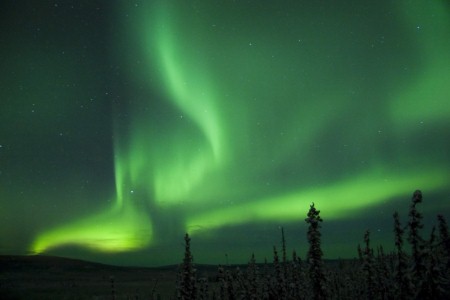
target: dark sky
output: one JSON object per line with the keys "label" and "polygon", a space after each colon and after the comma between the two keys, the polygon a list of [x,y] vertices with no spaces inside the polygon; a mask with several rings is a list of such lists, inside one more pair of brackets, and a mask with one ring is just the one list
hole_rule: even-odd
{"label": "dark sky", "polygon": [[285,228],[289,250],[295,249],[303,258],[307,248],[305,216],[313,201],[323,217],[323,249],[326,258],[353,257],[366,229],[371,229],[374,244],[383,244],[386,249],[393,247],[392,213],[399,209],[404,224],[413,190],[422,189],[426,236],[439,213],[450,216],[450,5],[445,0],[355,1],[35,1],[1,1],[0,13],[0,254],[53,254],[124,265],[162,265],[182,261],[184,232],[191,233],[194,258],[197,262],[224,263],[226,254],[230,262],[246,262],[253,251],[258,261],[271,258],[272,245],[280,245],[280,226]]}

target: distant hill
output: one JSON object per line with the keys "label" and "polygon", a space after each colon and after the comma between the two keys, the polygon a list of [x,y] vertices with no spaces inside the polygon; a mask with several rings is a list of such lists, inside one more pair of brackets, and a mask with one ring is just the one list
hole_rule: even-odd
{"label": "distant hill", "polygon": [[[44,270],[52,269],[54,270],[59,269],[67,271],[70,270],[120,270],[124,271],[139,270],[146,270],[161,271],[165,270],[169,271],[178,270],[178,265],[170,265],[155,267],[118,266],[70,258],[54,256],[40,255],[31,255],[27,256],[23,255],[0,255],[0,264],[1,268],[0,271],[25,269]],[[196,268],[200,270],[210,271],[211,270],[217,270],[217,265],[195,264]]]}
{"label": "distant hill", "polygon": [[161,295],[165,300],[173,295],[178,269],[176,265],[155,268],[115,266],[75,259],[59,257],[38,255],[28,256],[0,255],[0,299],[90,299],[94,298],[103,299],[110,299],[113,291],[116,297],[145,299],[157,294]]}
{"label": "distant hill", "polygon": [[99,263],[92,262],[76,259],[52,256],[36,255],[29,256],[9,255],[0,255],[0,263],[2,270],[23,269],[40,269],[42,270],[59,268],[64,270],[97,269],[97,270],[101,269],[120,268]]}

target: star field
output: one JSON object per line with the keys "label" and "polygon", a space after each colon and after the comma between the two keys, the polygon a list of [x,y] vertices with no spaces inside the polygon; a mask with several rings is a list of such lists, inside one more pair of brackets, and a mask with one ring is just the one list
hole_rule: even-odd
{"label": "star field", "polygon": [[259,261],[271,256],[271,246],[280,243],[279,227],[284,226],[289,246],[302,256],[306,248],[305,215],[312,201],[322,215],[324,252],[326,258],[353,257],[366,229],[372,229],[374,242],[393,247],[392,212],[399,210],[405,223],[411,194],[418,188],[424,192],[425,231],[430,229],[437,213],[449,216],[450,174],[450,84],[450,7],[446,1],[348,1],[339,4],[326,1],[146,1],[114,2],[102,1],[18,3],[9,1],[0,4],[1,17],[0,136],[0,253],[61,255],[117,264],[158,265],[178,263],[183,253],[181,243],[184,232],[190,232],[196,262],[224,263],[225,253],[230,262],[246,262],[253,251]]}

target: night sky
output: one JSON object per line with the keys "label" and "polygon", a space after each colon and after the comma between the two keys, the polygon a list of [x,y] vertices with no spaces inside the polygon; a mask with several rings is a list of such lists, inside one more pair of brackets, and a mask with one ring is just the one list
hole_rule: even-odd
{"label": "night sky", "polygon": [[312,201],[323,217],[323,250],[326,258],[354,258],[366,228],[372,230],[372,245],[381,244],[388,250],[393,247],[393,211],[398,210],[405,225],[411,197],[415,189],[422,189],[425,202],[419,207],[424,214],[426,225],[422,233],[427,236],[438,212],[450,217],[450,3],[444,0],[334,1],[35,1],[0,1],[0,254],[50,254],[123,265],[162,265],[182,262],[184,232],[190,232],[195,263],[245,263],[254,251],[257,261],[272,260],[272,245],[281,245],[280,227],[284,227],[289,251],[295,248],[303,259],[307,249],[305,216]]}

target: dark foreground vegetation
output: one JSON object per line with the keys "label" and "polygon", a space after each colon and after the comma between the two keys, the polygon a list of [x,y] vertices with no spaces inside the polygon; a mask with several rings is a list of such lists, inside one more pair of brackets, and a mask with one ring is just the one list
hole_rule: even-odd
{"label": "dark foreground vegetation", "polygon": [[[395,239],[395,251],[386,254],[381,246],[373,248],[370,242],[370,230],[366,231],[363,236],[364,244],[357,247],[359,259],[340,261],[336,264],[325,264],[322,259],[320,224],[322,220],[319,212],[312,203],[305,220],[308,225],[307,234],[309,249],[304,262],[293,252],[291,258],[287,258],[284,234],[282,229],[282,241],[281,254],[273,247],[273,260],[271,264],[257,265],[253,254],[245,270],[238,268],[233,270],[219,266],[215,284],[211,286],[206,278],[199,278],[194,267],[190,247],[190,239],[187,233],[185,237],[185,256],[178,275],[176,299],[217,299],[224,300],[247,299],[315,299],[366,299],[370,300],[405,299],[450,299],[450,242],[447,223],[443,215],[437,215],[437,230],[434,226],[428,239],[421,235],[422,224],[422,215],[416,206],[422,202],[422,193],[416,190],[413,195],[407,224],[402,226],[397,211],[393,215]],[[411,251],[405,252],[405,239],[409,244]]]}
{"label": "dark foreground vegetation", "polygon": [[409,218],[402,223],[397,212],[393,213],[393,227],[395,235],[395,251],[386,254],[381,246],[372,246],[370,240],[370,230],[361,233],[362,243],[354,248],[358,253],[358,259],[329,261],[322,259],[321,240],[321,222],[320,211],[312,204],[305,220],[308,225],[307,236],[309,247],[306,257],[302,260],[295,252],[287,254],[283,228],[281,231],[281,248],[273,247],[273,261],[257,264],[254,255],[250,256],[248,264],[236,266],[216,266],[194,265],[190,246],[191,238],[186,233],[184,261],[178,266],[171,266],[160,268],[140,268],[116,267],[76,260],[41,256],[0,256],[0,299],[197,299],[237,300],[242,299],[379,299],[450,299],[450,240],[446,220],[443,215],[437,215],[436,224],[429,236],[424,237],[422,231],[422,216],[417,207],[422,201],[422,192],[416,191],[413,195],[409,211]]}

